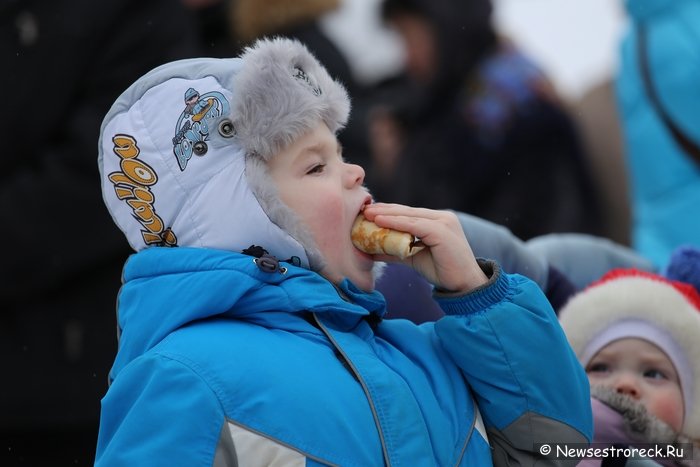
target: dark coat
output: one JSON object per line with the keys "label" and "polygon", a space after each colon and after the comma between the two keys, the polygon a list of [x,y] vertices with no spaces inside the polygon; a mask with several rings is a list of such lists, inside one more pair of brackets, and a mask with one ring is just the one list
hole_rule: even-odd
{"label": "dark coat", "polygon": [[[166,61],[195,55],[195,35],[187,14],[179,2],[124,0],[84,0],[56,1],[3,0],[0,4],[0,48],[3,65],[0,82],[3,98],[2,126],[4,135],[0,179],[0,210],[3,218],[0,241],[4,248],[0,270],[0,363],[4,372],[0,403],[0,433],[3,438],[3,450],[25,458],[39,451],[52,453],[53,465],[61,464],[60,446],[78,446],[68,457],[89,463],[94,452],[100,400],[107,388],[107,374],[116,349],[115,305],[123,262],[131,249],[110,218],[102,199],[96,160],[100,125],[113,100],[140,75]],[[36,446],[35,452],[21,452],[23,439],[29,439],[37,433],[51,433]],[[54,452],[47,443],[56,443]]]}

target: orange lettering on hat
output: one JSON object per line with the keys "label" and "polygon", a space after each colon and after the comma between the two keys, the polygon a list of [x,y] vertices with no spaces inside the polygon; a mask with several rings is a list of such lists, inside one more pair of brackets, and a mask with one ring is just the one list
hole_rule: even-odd
{"label": "orange lettering on hat", "polygon": [[149,187],[154,185],[158,180],[156,171],[146,163],[138,159],[140,152],[135,139],[131,136],[118,134],[114,136],[112,140],[114,144],[113,151],[120,159],[121,172],[113,172],[108,175],[108,179],[112,182],[117,198],[126,202],[132,210],[135,218],[145,229],[141,231],[142,237],[146,245],[177,246],[177,238],[170,228],[165,228],[165,224],[157,213],[154,205],[155,197]]}

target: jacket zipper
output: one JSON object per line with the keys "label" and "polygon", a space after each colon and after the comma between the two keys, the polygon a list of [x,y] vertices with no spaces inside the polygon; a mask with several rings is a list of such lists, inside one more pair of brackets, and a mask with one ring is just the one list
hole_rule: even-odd
{"label": "jacket zipper", "polygon": [[385,463],[387,467],[391,467],[391,463],[377,412],[375,407],[374,402],[364,381],[352,362],[347,356],[328,330],[321,322],[315,313],[312,313],[313,319],[320,330],[324,333],[336,350],[337,355],[341,358],[345,365],[360,384],[370,405],[373,417],[379,433]]}
{"label": "jacket zipper", "polygon": [[[316,313],[311,313],[315,324],[326,336],[334,347],[334,352],[343,365],[353,376],[360,384],[369,402],[373,417],[379,433],[384,459],[387,467],[391,467],[391,463],[387,449],[383,433],[373,400],[365,383],[358,371],[339,345],[332,336],[324,324],[322,324]],[[478,414],[478,408],[476,404],[476,400],[472,398],[474,416],[471,422],[470,430],[463,444],[462,449],[455,465],[455,467],[459,466],[464,456],[464,454],[474,431]]]}

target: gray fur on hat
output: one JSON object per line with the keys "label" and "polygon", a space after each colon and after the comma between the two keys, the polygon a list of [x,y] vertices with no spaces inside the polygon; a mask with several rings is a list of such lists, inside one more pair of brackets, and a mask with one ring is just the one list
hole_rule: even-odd
{"label": "gray fur on hat", "polygon": [[297,41],[278,39],[259,41],[252,47],[246,49],[241,57],[246,64],[233,80],[234,88],[239,90],[239,98],[233,105],[233,113],[239,141],[250,152],[254,152],[267,160],[322,120],[334,134],[345,125],[350,111],[350,102],[346,91],[339,83],[335,82],[314,57]]}
{"label": "gray fur on hat", "polygon": [[335,81],[300,42],[288,39],[260,39],[239,58],[227,59],[197,58],[168,63],[153,70],[138,80],[118,98],[104,119],[100,135],[98,165],[100,170],[104,200],[115,222],[124,232],[131,246],[137,251],[150,246],[188,246],[224,249],[239,252],[253,245],[261,246],[280,259],[297,256],[305,267],[322,268],[322,259],[312,238],[291,210],[279,200],[275,186],[267,176],[267,162],[293,141],[323,122],[335,133],[347,122],[350,106],[345,88]]}

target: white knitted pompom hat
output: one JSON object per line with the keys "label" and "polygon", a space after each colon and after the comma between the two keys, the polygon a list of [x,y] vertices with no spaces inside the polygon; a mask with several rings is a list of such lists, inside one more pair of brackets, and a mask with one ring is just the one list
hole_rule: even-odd
{"label": "white knitted pompom hat", "polygon": [[160,66],[140,78],[119,97],[104,119],[101,130],[98,159],[104,200],[114,220],[136,252],[150,246],[186,246],[216,248],[239,252],[254,244],[280,259],[297,257],[303,266],[319,269],[322,261],[313,241],[292,212],[279,199],[275,188],[268,177],[265,163],[296,139],[323,121],[332,132],[337,132],[347,122],[350,106],[348,95],[342,85],[335,81],[301,43],[288,39],[261,39],[237,58],[225,59],[199,58],[177,61]]}
{"label": "white knitted pompom hat", "polygon": [[561,324],[573,349],[582,365],[586,366],[601,349],[613,341],[626,338],[639,338],[649,341],[665,352],[673,364],[679,376],[684,403],[685,413],[682,433],[695,439],[700,438],[700,294],[691,284],[669,280],[662,276],[633,269],[617,269],[609,272],[599,280],[572,297],[559,314]]}

